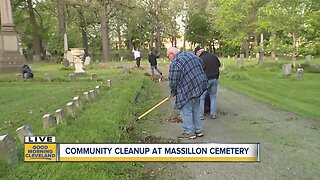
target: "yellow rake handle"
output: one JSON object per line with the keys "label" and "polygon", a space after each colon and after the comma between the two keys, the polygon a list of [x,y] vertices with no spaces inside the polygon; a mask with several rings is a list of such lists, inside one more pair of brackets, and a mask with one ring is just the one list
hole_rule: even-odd
{"label": "yellow rake handle", "polygon": [[169,97],[166,98],[162,101],[150,109],[139,117],[138,118],[137,120],[139,120],[147,114],[159,106],[171,98]]}

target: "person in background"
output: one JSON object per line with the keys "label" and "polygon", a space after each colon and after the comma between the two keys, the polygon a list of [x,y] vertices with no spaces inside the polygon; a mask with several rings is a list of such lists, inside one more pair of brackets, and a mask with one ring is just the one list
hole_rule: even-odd
{"label": "person in background", "polygon": [[153,78],[154,76],[154,68],[162,77],[162,73],[161,71],[157,66],[157,58],[159,58],[159,54],[157,55],[155,55],[151,50],[148,55],[148,59],[151,66],[151,74]]}
{"label": "person in background", "polygon": [[136,63],[137,67],[140,67],[141,55],[140,51],[137,50],[133,50],[135,61],[136,59]]}
{"label": "person in background", "polygon": [[169,85],[171,92],[172,97],[176,97],[175,105],[175,109],[178,109],[180,112],[180,117],[182,118],[183,126],[182,124],[183,131],[182,135],[178,137],[180,139],[185,138],[192,139],[203,136],[203,127],[200,118],[200,113],[199,109],[200,101],[200,97],[207,88],[207,80],[206,75],[203,69],[202,59],[190,52],[179,52],[177,48],[172,47],[167,49],[167,56],[172,62],[169,67]]}
{"label": "person in background", "polygon": [[219,68],[221,64],[220,63],[219,59],[213,54],[206,52],[201,46],[197,46],[194,51],[196,55],[200,57],[203,61],[203,67],[207,77],[208,81],[208,90],[207,90],[201,95],[200,100],[200,111],[202,121],[204,118],[204,110],[205,98],[208,92],[210,96],[210,115],[212,119],[216,119],[217,117],[217,107],[216,98],[217,90],[219,75]]}
{"label": "person in background", "polygon": [[28,65],[24,64],[21,69],[21,72],[23,76],[23,78],[30,79],[28,78],[33,78],[34,77],[33,73],[31,69]]}

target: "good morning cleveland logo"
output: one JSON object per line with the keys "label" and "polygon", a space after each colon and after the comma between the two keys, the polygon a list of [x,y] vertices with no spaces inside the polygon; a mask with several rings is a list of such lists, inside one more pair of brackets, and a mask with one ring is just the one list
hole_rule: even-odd
{"label": "good morning cleveland logo", "polygon": [[25,161],[57,161],[57,146],[55,142],[55,137],[51,136],[28,136],[30,137],[25,137],[25,146],[24,157]]}

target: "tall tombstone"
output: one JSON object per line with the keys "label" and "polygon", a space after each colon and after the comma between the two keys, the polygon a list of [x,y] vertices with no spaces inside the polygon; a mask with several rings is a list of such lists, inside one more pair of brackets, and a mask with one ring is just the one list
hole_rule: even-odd
{"label": "tall tombstone", "polygon": [[13,22],[12,10],[11,5],[11,1],[9,0],[0,0],[1,21],[0,42],[0,72],[20,72],[21,66],[26,63],[24,56],[20,54],[19,49],[19,43],[18,36],[15,30],[15,26]]}
{"label": "tall tombstone", "polygon": [[25,125],[20,127],[16,130],[16,131],[21,142],[24,143],[24,137],[27,136],[31,136],[33,135],[31,126]]}
{"label": "tall tombstone", "polygon": [[4,160],[9,164],[16,164],[18,162],[17,149],[14,142],[13,137],[10,135],[2,135],[4,136],[0,136],[0,159]]}
{"label": "tall tombstone", "polygon": [[74,65],[75,69],[74,73],[77,74],[81,74],[85,73],[84,68],[83,70],[84,65],[83,67],[83,61],[82,61],[84,54],[85,53],[83,48],[70,48],[71,50],[71,52],[73,56]]}

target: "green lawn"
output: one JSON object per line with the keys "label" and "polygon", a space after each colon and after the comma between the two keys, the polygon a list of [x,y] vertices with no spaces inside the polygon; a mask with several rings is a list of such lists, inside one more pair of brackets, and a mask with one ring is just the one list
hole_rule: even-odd
{"label": "green lawn", "polygon": [[[243,70],[235,68],[235,60],[222,59],[221,62],[225,63],[225,69],[221,73],[221,79],[220,81],[221,85],[253,97],[259,100],[290,111],[308,118],[311,118],[320,120],[320,110],[319,112],[320,103],[319,99],[320,95],[320,73],[309,73],[308,71],[304,71],[304,78],[299,80],[296,76],[295,71],[293,71],[290,77],[282,77],[281,72],[281,66],[285,61],[280,60],[276,62],[268,59],[263,65],[257,65],[255,61],[245,61]],[[320,59],[315,59],[312,64],[320,63]],[[304,63],[301,59],[297,64]]]}
{"label": "green lawn", "polygon": [[[124,143],[133,141],[128,134],[121,130],[121,126],[130,122],[144,112],[159,100],[151,92],[155,92],[156,86],[143,75],[144,71],[136,69],[132,70],[130,74],[126,75],[123,73],[123,69],[115,67],[116,63],[110,63],[105,67],[94,66],[86,71],[88,74],[95,73],[98,75],[98,81],[91,81],[89,76],[82,77],[74,81],[70,81],[68,75],[73,71],[69,70],[59,70],[60,66],[56,65],[34,66],[35,76],[34,80],[22,81],[15,81],[15,74],[0,74],[0,110],[1,114],[0,119],[0,135],[9,134],[13,135],[18,149],[19,158],[23,160],[23,144],[20,143],[15,131],[19,127],[23,125],[31,125],[33,129],[34,135],[51,135],[56,136],[58,143]],[[101,179],[120,179],[135,178],[140,179],[143,174],[143,170],[139,164],[114,162],[96,163],[92,162],[82,163],[26,163],[22,161],[14,166],[8,166],[2,160],[0,163],[0,179]],[[72,100],[74,96],[80,96],[84,101],[83,92],[93,89],[97,85],[101,85],[101,90],[102,94],[91,103],[85,103],[83,111],[79,112],[77,120],[69,119],[69,125],[60,125],[48,131],[43,131],[42,120],[42,116],[47,113],[52,113],[59,108],[65,107],[67,103]],[[46,82],[43,78],[45,73],[50,73],[53,77],[53,82]],[[104,82],[108,79],[112,79],[112,89],[108,88]],[[134,102],[139,91],[140,97],[137,101],[140,103]]]}

